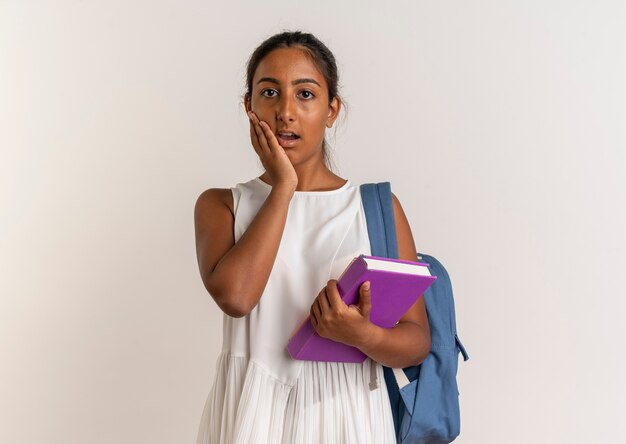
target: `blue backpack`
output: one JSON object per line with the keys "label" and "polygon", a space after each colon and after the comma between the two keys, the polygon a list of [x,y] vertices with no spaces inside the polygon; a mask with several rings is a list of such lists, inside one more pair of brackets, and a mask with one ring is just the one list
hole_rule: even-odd
{"label": "blue backpack", "polygon": [[[431,342],[430,354],[422,364],[402,369],[383,368],[391,405],[398,444],[446,444],[452,442],[460,433],[459,396],[456,379],[458,364],[458,354],[460,351],[465,361],[469,358],[456,333],[455,309],[450,279],[446,270],[438,260],[426,254],[418,253],[417,260],[428,263],[431,274],[438,277],[424,294],[426,309],[430,326]],[[363,184],[360,188],[366,219],[372,255],[398,259],[398,250],[390,182],[377,183]]]}

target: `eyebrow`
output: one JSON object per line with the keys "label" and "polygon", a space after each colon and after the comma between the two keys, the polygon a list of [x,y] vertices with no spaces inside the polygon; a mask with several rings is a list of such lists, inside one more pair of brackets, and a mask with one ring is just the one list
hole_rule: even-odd
{"label": "eyebrow", "polygon": [[[316,80],[309,78],[302,78],[292,81],[292,85],[296,85],[304,83],[313,83],[321,87],[321,86]],[[262,82],[268,82],[280,85],[280,83],[277,79],[269,77],[263,77],[256,83],[258,84]]]}

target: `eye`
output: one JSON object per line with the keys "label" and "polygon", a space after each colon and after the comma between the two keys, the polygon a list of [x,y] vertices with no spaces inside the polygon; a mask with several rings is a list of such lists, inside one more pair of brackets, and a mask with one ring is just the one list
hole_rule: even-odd
{"label": "eye", "polygon": [[262,96],[269,97],[274,97],[277,93],[277,91],[273,89],[270,88],[263,90],[261,93]]}
{"label": "eye", "polygon": [[310,99],[314,97],[314,95],[311,91],[305,90],[304,90],[300,92],[300,95],[305,99]]}

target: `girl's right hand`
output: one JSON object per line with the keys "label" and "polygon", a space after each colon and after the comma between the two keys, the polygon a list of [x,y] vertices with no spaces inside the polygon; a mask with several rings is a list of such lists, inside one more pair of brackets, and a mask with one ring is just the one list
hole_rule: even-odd
{"label": "girl's right hand", "polygon": [[252,144],[264,167],[271,179],[273,188],[280,187],[284,187],[294,192],[298,183],[298,176],[293,166],[284,149],[278,142],[275,136],[266,122],[260,121],[254,112],[250,111],[248,114],[250,122],[250,135]]}

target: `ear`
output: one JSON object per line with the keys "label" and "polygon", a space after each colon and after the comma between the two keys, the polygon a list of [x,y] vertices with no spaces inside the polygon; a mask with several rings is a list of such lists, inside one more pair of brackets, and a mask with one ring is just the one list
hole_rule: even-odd
{"label": "ear", "polygon": [[342,103],[339,96],[335,96],[331,101],[329,105],[328,116],[326,122],[326,127],[331,128],[338,116],[341,108]]}
{"label": "ear", "polygon": [[246,112],[247,113],[251,111],[251,104],[250,95],[246,93],[244,97],[244,104]]}

